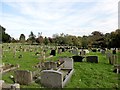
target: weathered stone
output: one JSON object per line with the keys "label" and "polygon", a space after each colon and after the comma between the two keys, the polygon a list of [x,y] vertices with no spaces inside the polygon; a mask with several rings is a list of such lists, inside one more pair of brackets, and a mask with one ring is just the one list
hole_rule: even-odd
{"label": "weathered stone", "polygon": [[46,70],[51,69],[57,69],[57,63],[56,62],[52,62],[48,61],[49,62],[44,62],[44,66],[43,69],[48,69]]}
{"label": "weathered stone", "polygon": [[62,87],[62,73],[57,71],[51,70],[45,70],[41,72],[41,81],[42,85],[47,86],[45,87],[56,88]]}
{"label": "weathered stone", "polygon": [[45,87],[54,88],[62,88],[67,84],[70,79],[72,75],[74,70],[72,69],[64,69],[66,70],[62,69],[60,69],[56,71],[54,70],[43,70],[41,73],[41,84],[45,86]]}
{"label": "weathered stone", "polygon": [[73,69],[73,59],[71,58],[63,58],[64,62],[63,64],[63,68],[68,69]]}
{"label": "weathered stone", "polygon": [[113,65],[116,64],[117,64],[117,55],[111,55],[109,58],[109,63]]}
{"label": "weathered stone", "polygon": [[27,85],[31,83],[33,81],[32,72],[27,70],[16,70],[15,73],[15,82],[19,83],[20,84],[25,85],[23,84]]}
{"label": "weathered stone", "polygon": [[58,48],[58,54],[61,54],[62,53],[62,49]]}
{"label": "weathered stone", "polygon": [[73,49],[72,52],[72,54],[78,55],[78,51],[75,49]]}
{"label": "weathered stone", "polygon": [[81,56],[86,55],[86,52],[82,50],[81,52],[80,50],[80,54]]}

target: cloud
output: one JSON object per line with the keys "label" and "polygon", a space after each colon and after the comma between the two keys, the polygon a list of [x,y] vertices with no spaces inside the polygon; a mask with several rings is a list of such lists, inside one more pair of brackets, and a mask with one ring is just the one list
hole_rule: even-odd
{"label": "cloud", "polygon": [[[1,10],[3,11],[0,15],[2,17],[2,21],[0,21],[1,25],[2,25],[7,29],[6,31],[12,35],[14,37],[19,38],[19,36],[22,32],[23,33],[27,36],[31,33],[29,32],[32,31],[36,34],[39,32],[43,32],[43,35],[46,36],[51,36],[56,33],[62,33],[77,35],[77,36],[88,35],[93,31],[96,30],[102,31],[103,33],[110,32],[116,29],[117,29],[118,23],[118,15],[117,17],[118,11],[118,4],[117,0],[113,2],[113,0],[97,0],[99,1],[91,0],[85,0],[83,3],[83,0],[67,0],[63,1],[59,0],[51,0],[48,2],[45,0],[36,1],[30,0],[29,1],[27,0],[24,1],[20,0],[21,1],[13,0],[4,0],[2,6],[5,7]],[[9,10],[7,9],[8,7],[9,9]]]}

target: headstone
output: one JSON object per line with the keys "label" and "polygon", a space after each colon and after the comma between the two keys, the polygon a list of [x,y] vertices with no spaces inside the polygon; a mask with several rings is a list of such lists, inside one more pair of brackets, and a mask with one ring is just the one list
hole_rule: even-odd
{"label": "headstone", "polygon": [[85,53],[89,53],[89,50],[85,49],[85,51],[84,49]]}
{"label": "headstone", "polygon": [[92,49],[92,52],[97,52],[97,50],[96,49]]}
{"label": "headstone", "polygon": [[82,61],[84,57],[82,56],[74,56],[72,57],[75,63],[76,62],[82,62]]}
{"label": "headstone", "polygon": [[111,55],[109,59],[109,63],[113,65],[116,64],[117,64],[117,55],[113,55],[115,54]]}
{"label": "headstone", "polygon": [[113,72],[118,73],[116,74],[120,73],[120,65],[116,64],[115,63]]}
{"label": "headstone", "polygon": [[99,52],[100,52],[100,49],[96,50]]}
{"label": "headstone", "polygon": [[48,69],[46,70],[53,69],[57,69],[57,63],[55,62],[51,62],[47,61],[49,62],[44,62],[44,66],[43,69]]}
{"label": "headstone", "polygon": [[63,83],[62,77],[62,73],[57,71],[51,70],[43,70],[41,73],[41,83],[42,85],[47,87],[50,88],[62,88],[62,81]]}
{"label": "headstone", "polygon": [[101,54],[105,54],[105,50],[101,50]]}
{"label": "headstone", "polygon": [[68,69],[73,69],[73,59],[71,58],[62,58],[63,61],[64,59],[63,68]]}
{"label": "headstone", "polygon": [[78,51],[75,49],[73,49],[72,52],[72,54],[78,55]]}
{"label": "headstone", "polygon": [[18,89],[20,90],[20,84],[16,83],[12,85],[11,84],[11,89],[19,90]]}
{"label": "headstone", "polygon": [[51,55],[56,56],[56,50],[51,50],[50,56]]}
{"label": "headstone", "polygon": [[98,56],[87,56],[86,58],[87,62],[96,63],[98,63]]}
{"label": "headstone", "polygon": [[81,56],[86,55],[86,52],[82,50],[81,52],[80,50],[80,54]]}
{"label": "headstone", "polygon": [[112,54],[109,52],[106,53],[106,58],[109,59],[110,59],[110,58]]}
{"label": "headstone", "polygon": [[0,80],[0,90],[2,90],[2,87],[4,83],[4,80]]}
{"label": "headstone", "polygon": [[62,48],[62,52],[65,52],[65,48]]}
{"label": "headstone", "polygon": [[63,88],[69,81],[73,73],[74,69],[58,69],[57,71],[53,70],[43,70],[41,73],[41,84],[44,85],[44,86],[50,88],[48,87],[53,88]]}
{"label": "headstone", "polygon": [[62,50],[63,49],[58,48],[58,54],[61,54]]}
{"label": "headstone", "polygon": [[27,70],[16,70],[15,73],[15,82],[16,82],[23,85],[27,85],[31,83],[33,81],[32,72]]}

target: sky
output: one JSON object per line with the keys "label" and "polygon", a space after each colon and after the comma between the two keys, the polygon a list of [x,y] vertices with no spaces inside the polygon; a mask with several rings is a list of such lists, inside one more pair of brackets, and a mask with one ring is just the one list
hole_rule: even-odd
{"label": "sky", "polygon": [[58,34],[62,33],[72,35],[81,36],[85,35],[89,35],[94,31],[99,31],[105,34],[105,33],[109,33],[118,29],[118,4],[119,0],[1,0],[0,3],[0,25],[1,25],[6,28],[6,32],[10,35],[16,39],[19,39],[20,35],[20,34],[24,34],[27,39],[31,31],[36,35],[37,38],[38,34],[39,33],[43,32],[42,33],[42,36],[51,37],[54,35],[52,34]]}

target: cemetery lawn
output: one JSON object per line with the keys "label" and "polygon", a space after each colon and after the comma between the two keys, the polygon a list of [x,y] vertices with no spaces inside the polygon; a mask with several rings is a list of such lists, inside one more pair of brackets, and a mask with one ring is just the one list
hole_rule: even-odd
{"label": "cemetery lawn", "polygon": [[[118,74],[114,73],[113,70],[113,65],[110,65],[107,59],[106,60],[106,55],[102,55],[101,53],[97,52],[98,53],[92,52],[91,52],[87,55],[97,55],[99,59],[99,63],[89,63],[85,61],[83,62],[75,62],[74,65],[74,72],[72,77],[70,81],[65,87],[66,88],[117,88],[119,86],[118,83],[118,81],[120,85],[120,78],[118,78]],[[12,52],[4,52],[5,57],[2,58],[2,62],[7,63],[14,64],[19,64],[20,66],[20,68],[18,69],[25,70],[29,70],[34,71],[39,69],[34,67],[38,62],[39,64],[39,56],[34,56],[35,52],[17,52],[15,59]],[[64,56],[71,57],[74,55],[69,52],[65,52],[63,53],[58,55],[47,59],[45,60],[51,60],[55,61],[59,59],[61,57],[66,57]],[[11,75],[15,76],[14,75],[13,71],[9,71],[11,72],[5,73],[2,77],[2,79],[7,83],[13,83],[13,81],[8,77]],[[42,87],[39,82],[38,84],[34,82],[29,85],[20,85],[22,89],[23,88],[40,88]],[[118,61],[120,64],[120,53],[118,53]],[[21,53],[23,56],[23,58],[18,58],[18,57]],[[50,52],[49,50],[48,53]]]}

